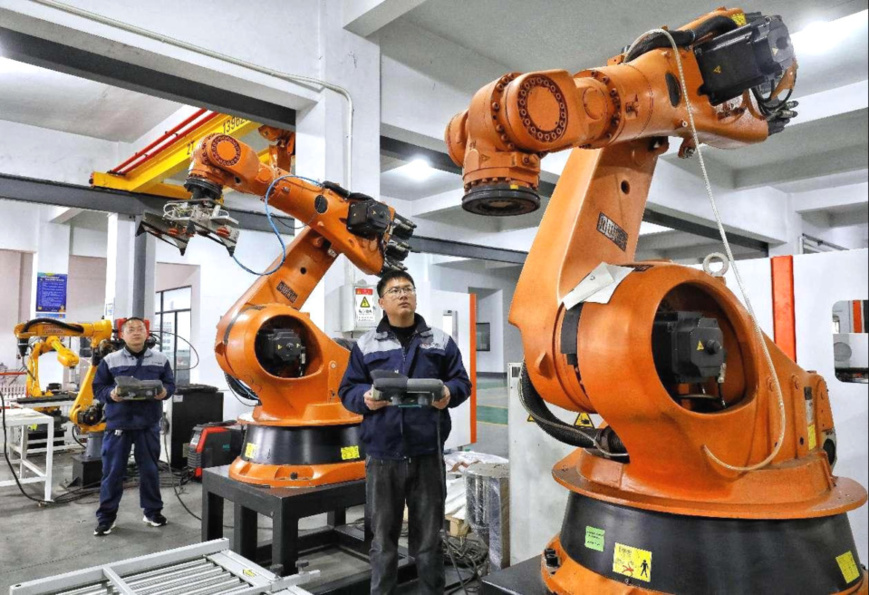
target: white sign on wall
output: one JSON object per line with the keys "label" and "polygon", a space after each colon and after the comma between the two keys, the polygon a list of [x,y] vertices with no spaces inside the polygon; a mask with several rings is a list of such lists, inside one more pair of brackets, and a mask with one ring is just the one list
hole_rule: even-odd
{"label": "white sign on wall", "polygon": [[365,286],[354,286],[354,304],[355,326],[357,329],[362,328],[374,328],[377,324],[375,309],[376,302],[374,296],[374,288]]}

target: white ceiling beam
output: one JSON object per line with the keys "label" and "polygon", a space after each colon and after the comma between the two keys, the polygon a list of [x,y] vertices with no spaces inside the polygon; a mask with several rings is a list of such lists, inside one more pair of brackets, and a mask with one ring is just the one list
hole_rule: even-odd
{"label": "white ceiling beam", "polygon": [[464,191],[460,189],[458,190],[452,190],[438,194],[412,201],[413,212],[412,213],[413,217],[426,217],[438,212],[457,208],[461,208],[461,203]]}
{"label": "white ceiling beam", "polygon": [[851,171],[865,170],[869,161],[869,143],[854,147],[844,147],[820,154],[806,156],[777,163],[773,166],[765,165],[739,170],[735,173],[736,187],[741,189],[772,185]]}
{"label": "white ceiling beam", "polygon": [[842,212],[833,212],[830,216],[830,227],[849,227],[857,225],[869,223],[869,209],[865,203],[861,206],[854,209]]}
{"label": "white ceiling beam", "polygon": [[368,37],[392,22],[425,2],[425,0],[343,0],[344,21],[343,25],[345,29],[363,37]]}
{"label": "white ceiling beam", "polygon": [[790,126],[797,126],[817,120],[869,108],[869,80],[861,81],[798,98],[799,106],[794,110],[798,112],[798,117],[791,122]]}
{"label": "white ceiling beam", "polygon": [[46,220],[51,223],[56,224],[66,224],[73,218],[83,212],[83,209],[62,207],[53,207],[47,214]]}
{"label": "white ceiling beam", "polygon": [[850,185],[791,194],[794,210],[799,213],[804,213],[823,210],[838,207],[846,207],[857,206],[865,204],[869,193],[869,184],[864,183]]}

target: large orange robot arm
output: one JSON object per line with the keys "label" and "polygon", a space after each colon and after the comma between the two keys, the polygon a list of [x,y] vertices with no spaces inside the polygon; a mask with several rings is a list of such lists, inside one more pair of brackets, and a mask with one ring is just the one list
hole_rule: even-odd
{"label": "large orange robot arm", "polygon": [[[781,515],[783,500],[797,508],[817,497],[854,508],[866,494],[849,482],[846,494],[829,489],[835,437],[825,383],[819,376],[802,370],[766,339],[783,393],[786,426],[782,432],[778,394],[749,315],[717,278],[669,263],[637,264],[633,262],[643,213],[658,156],[667,149],[667,136],[682,137],[684,157],[694,148],[691,114],[701,143],[728,149],[763,141],[794,117],[794,103],[774,97],[793,85],[796,64],[787,30],[779,18],[720,9],[670,34],[679,46],[678,57],[666,35],[651,35],[605,66],[571,75],[563,70],[507,75],[477,91],[468,110],[452,118],[445,135],[451,157],[463,167],[465,210],[485,215],[512,215],[536,210],[541,157],[551,152],[574,148],[548,206],[516,288],[509,320],[521,330],[527,370],[526,391],[569,410],[600,413],[611,426],[592,440],[542,419],[541,426],[560,438],[602,453],[620,451],[622,463],[581,452],[555,477],[575,491],[578,482],[608,481],[632,486],[625,499],[670,498],[695,512],[715,500]],[[581,283],[600,282],[592,272],[602,264],[635,267],[605,304],[573,300]],[[807,480],[793,485],[792,469],[738,474],[710,459],[710,452],[737,468],[753,466],[775,452],[774,464],[804,460]],[[667,351],[693,339],[688,363],[708,357],[713,371],[680,372],[681,359]],[[757,493],[779,503],[778,508],[759,502]]]}
{"label": "large orange robot arm", "polygon": [[[652,33],[604,66],[571,75],[563,70],[506,75],[475,93],[470,108],[452,119],[445,134],[451,158],[463,168],[465,210],[484,215],[517,215],[537,209],[540,158],[551,152],[573,148],[540,225],[516,288],[509,318],[521,331],[525,360],[519,397],[541,428],[557,439],[581,448],[554,466],[553,477],[572,492],[560,536],[550,542],[540,569],[548,590],[559,594],[648,592],[630,581],[631,556],[589,555],[585,521],[605,529],[607,546],[613,541],[641,548],[665,563],[657,578],[644,577],[650,592],[753,592],[782,590],[780,579],[741,577],[723,582],[715,547],[733,537],[733,556],[746,567],[741,548],[753,542],[727,531],[753,533],[761,525],[741,522],[750,519],[798,520],[778,525],[773,542],[824,553],[818,568],[853,546],[844,513],[866,503],[866,489],[850,479],[833,477],[837,440],[826,385],[818,374],[802,370],[756,328],[748,312],[718,277],[668,262],[634,263],[639,230],[653,172],[670,135],[684,139],[680,156],[691,156],[698,142],[725,149],[762,142],[794,118],[795,103],[777,95],[794,87],[796,64],[787,30],[779,18],[720,9],[676,31]],[[658,534],[704,531],[698,518],[735,520],[714,525],[714,546],[699,550],[708,555],[719,582],[739,587],[687,586],[670,577],[684,574],[683,556]],[[569,410],[600,414],[608,426],[590,432],[561,423],[546,407],[544,400]],[[786,528],[815,521],[844,523],[810,545],[787,541]],[[835,575],[825,585],[800,592],[841,592],[845,585]],[[652,532],[653,516],[667,519],[666,529]],[[813,571],[807,571],[791,584],[806,586]],[[851,587],[862,574],[866,593],[865,572],[846,576]],[[588,299],[604,287],[608,295]]]}
{"label": "large orange robot arm", "polygon": [[[269,207],[283,211],[307,225],[286,250],[219,321],[215,346],[216,359],[233,387],[240,380],[260,401],[249,418],[243,415],[242,421],[251,425],[248,432],[249,449],[231,466],[230,476],[250,483],[312,485],[357,478],[364,473],[356,433],[362,417],[345,410],[337,394],[350,352],[323,333],[300,308],[341,253],[365,273],[378,275],[388,270],[402,267],[401,262],[409,253],[408,241],[415,226],[388,206],[363,194],[350,192],[331,182],[318,183],[290,174],[278,164],[289,165],[289,160],[272,159],[269,164],[261,163],[255,151],[227,135],[218,134],[205,137],[195,149],[186,185],[192,194],[191,203],[172,205],[167,212],[183,215],[173,220],[188,225],[163,227],[164,237],[175,229],[175,238],[202,232],[223,243],[232,251],[237,234],[220,208],[224,187],[266,199]],[[329,427],[342,434],[341,461],[347,464],[321,464],[304,459],[305,448],[275,451],[274,440],[336,441]],[[325,439],[311,428],[330,434]],[[265,130],[264,136],[271,139],[273,131]]]}

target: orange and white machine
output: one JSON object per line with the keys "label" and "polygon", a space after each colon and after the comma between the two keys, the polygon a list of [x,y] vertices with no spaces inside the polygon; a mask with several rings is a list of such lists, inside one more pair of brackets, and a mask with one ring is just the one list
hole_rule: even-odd
{"label": "orange and white machine", "polygon": [[[677,29],[651,31],[604,66],[572,74],[561,70],[507,74],[476,92],[468,109],[453,118],[445,133],[451,158],[463,168],[465,210],[488,216],[519,215],[539,208],[540,159],[549,153],[572,149],[521,274],[509,318],[521,331],[525,357],[520,398],[543,431],[579,449],[555,465],[553,476],[570,493],[561,533],[553,538],[542,557],[539,571],[546,590],[557,594],[698,593],[867,593],[867,575],[860,563],[846,512],[862,507],[868,497],[863,485],[835,475],[836,435],[825,379],[798,366],[758,329],[747,310],[719,277],[668,262],[634,262],[640,225],[657,159],[668,149],[668,136],[681,139],[680,157],[691,157],[701,144],[729,149],[763,142],[797,115],[790,97],[798,68],[787,29],[780,18],[721,8]],[[548,411],[547,402],[572,411],[601,414],[607,426],[597,431],[565,425]]]}
{"label": "orange and white machine", "polygon": [[364,454],[359,434],[362,417],[345,409],[337,394],[349,357],[348,348],[324,334],[300,308],[341,253],[366,274],[379,274],[398,267],[411,251],[407,242],[416,226],[388,206],[364,194],[351,192],[331,182],[319,183],[288,173],[292,143],[274,135],[274,130],[263,126],[259,132],[268,140],[278,140],[269,163],[262,163],[252,148],[223,133],[206,136],[195,149],[186,184],[192,200],[168,204],[163,218],[146,218],[140,231],[148,231],[184,250],[190,238],[201,234],[221,243],[233,254],[238,232],[222,205],[224,187],[260,197],[270,207],[283,211],[308,225],[275,261],[247,290],[218,323],[214,353],[232,388],[259,402],[252,412],[238,419],[247,428],[241,455],[231,464],[229,477],[247,483],[277,487],[306,487],[365,478]]}

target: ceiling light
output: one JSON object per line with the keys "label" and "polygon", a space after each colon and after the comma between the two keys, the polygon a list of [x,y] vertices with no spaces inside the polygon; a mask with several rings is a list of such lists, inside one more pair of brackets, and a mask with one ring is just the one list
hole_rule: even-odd
{"label": "ceiling light", "polygon": [[802,55],[817,55],[825,53],[834,48],[839,40],[839,36],[834,31],[833,23],[817,21],[811,23],[801,30],[793,35],[792,39],[797,56]]}
{"label": "ceiling light", "polygon": [[423,181],[429,178],[434,172],[434,170],[426,160],[419,158],[421,159],[416,159],[397,169],[406,177],[416,181]]}

